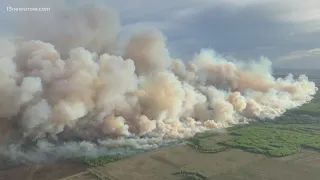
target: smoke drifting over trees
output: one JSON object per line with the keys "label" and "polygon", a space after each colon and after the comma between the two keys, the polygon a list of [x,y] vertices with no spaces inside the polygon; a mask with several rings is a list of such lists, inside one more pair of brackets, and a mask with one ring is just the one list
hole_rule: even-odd
{"label": "smoke drifting over trees", "polygon": [[[297,107],[310,101],[317,90],[314,83],[309,81],[307,77],[303,75],[296,79],[291,76],[278,80],[271,75],[271,62],[263,58],[255,62],[230,62],[210,50],[203,49],[189,61],[172,58],[166,46],[166,38],[159,30],[148,29],[133,33],[121,54],[117,53],[120,23],[114,10],[90,5],[84,5],[73,9],[55,9],[37,20],[29,20],[36,15],[30,12],[30,17],[16,18],[18,24],[16,34],[22,36],[23,40],[11,40],[5,37],[0,41],[0,87],[1,149],[4,155],[42,160],[46,157],[43,153],[55,152],[55,156],[77,156],[80,152],[90,154],[99,153],[113,147],[149,148],[160,144],[164,141],[187,138],[201,131],[213,129],[222,129],[232,125],[257,119],[278,117],[289,109]],[[36,148],[26,152],[21,151],[22,145],[27,141],[36,142]],[[79,143],[73,139],[87,140]],[[53,142],[60,142],[55,146]]]}

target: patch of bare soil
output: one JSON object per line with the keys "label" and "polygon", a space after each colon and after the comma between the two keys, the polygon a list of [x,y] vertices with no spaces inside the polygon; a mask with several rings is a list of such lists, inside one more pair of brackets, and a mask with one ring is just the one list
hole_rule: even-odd
{"label": "patch of bare soil", "polygon": [[48,164],[41,164],[25,165],[17,167],[4,168],[0,170],[0,180],[56,180],[58,179],[85,171],[87,167],[83,164],[79,162],[73,161],[61,161],[57,162]]}

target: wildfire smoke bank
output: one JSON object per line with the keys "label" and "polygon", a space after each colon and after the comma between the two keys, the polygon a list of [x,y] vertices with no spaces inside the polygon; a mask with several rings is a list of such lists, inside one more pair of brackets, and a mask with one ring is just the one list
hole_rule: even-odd
{"label": "wildfire smoke bank", "polygon": [[[46,12],[46,17],[36,17],[36,13],[30,13],[28,18],[25,13],[17,19],[17,33],[25,40],[11,40],[4,37],[0,43],[0,85],[1,151],[3,155],[19,158],[44,160],[47,154],[53,153],[57,156],[75,156],[81,153],[93,154],[110,150],[110,147],[119,147],[150,148],[166,140],[183,139],[205,130],[220,129],[236,124],[257,119],[272,118],[282,115],[286,110],[297,107],[310,101],[318,88],[303,75],[296,79],[291,76],[276,79],[272,76],[270,60],[264,59],[254,62],[230,62],[210,50],[203,50],[196,54],[192,60],[186,61],[172,58],[166,46],[166,40],[162,33],[156,30],[141,30],[134,33],[128,40],[120,56],[117,52],[120,24],[113,10],[89,5],[85,5],[72,9],[56,9],[52,12]],[[23,150],[23,144],[28,141],[35,142],[36,146],[28,150]],[[75,138],[87,141],[78,142]],[[30,21],[31,17],[39,19]]]}

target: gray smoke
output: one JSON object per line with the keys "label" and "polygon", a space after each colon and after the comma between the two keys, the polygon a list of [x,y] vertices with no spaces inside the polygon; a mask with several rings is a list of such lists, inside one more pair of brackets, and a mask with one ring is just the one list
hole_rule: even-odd
{"label": "gray smoke", "polygon": [[[113,148],[134,149],[146,149],[155,148],[166,142],[190,137],[199,132],[210,130],[219,130],[240,123],[246,123],[255,119],[274,118],[282,115],[286,110],[300,106],[310,101],[318,88],[303,75],[294,80],[291,74],[285,78],[273,78],[271,70],[271,62],[264,58],[254,62],[230,62],[210,50],[203,50],[196,54],[192,60],[188,62],[172,58],[166,46],[166,39],[160,31],[149,29],[133,33],[129,39],[122,54],[116,54],[120,23],[114,9],[83,5],[72,9],[63,6],[59,6],[44,16],[33,19],[36,15],[32,13],[15,17],[17,36],[21,36],[22,40],[11,40],[3,37],[0,42],[0,94],[0,126],[2,155],[36,161],[45,160],[48,156],[65,157],[111,153]],[[24,149],[26,144],[35,144],[30,148]]]}

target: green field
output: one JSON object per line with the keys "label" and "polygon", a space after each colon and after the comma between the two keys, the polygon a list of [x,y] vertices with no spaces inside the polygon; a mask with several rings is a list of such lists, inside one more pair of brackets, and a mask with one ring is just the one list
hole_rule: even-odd
{"label": "green field", "polygon": [[[301,150],[306,148],[320,151],[320,137],[319,139],[320,131],[320,93],[317,93],[314,98],[310,103],[306,104],[301,107],[287,111],[284,115],[273,120],[260,121],[252,123],[248,125],[240,125],[229,128],[227,133],[232,136],[226,140],[222,140],[216,143],[214,147],[207,146],[202,142],[204,141],[208,142],[208,138],[219,134],[209,131],[197,134],[194,137],[187,140],[187,144],[198,151],[200,153],[217,153],[229,150],[232,148],[239,149],[254,153],[263,154],[268,156],[281,157],[290,155],[301,152]],[[92,158],[85,157],[81,160],[86,164],[92,167],[102,166],[106,164],[120,160],[126,157],[118,156],[100,156],[102,157]]]}
{"label": "green field", "polygon": [[257,121],[246,125],[239,125],[228,128],[226,133],[220,133],[209,131],[197,134],[193,137],[186,140],[184,144],[171,147],[163,148],[129,157],[119,156],[84,157],[80,160],[89,167],[86,171],[65,178],[62,180],[85,180],[89,179],[118,180],[136,179],[155,180],[181,180],[185,179],[194,180],[237,180],[244,179],[248,180],[265,179],[270,179],[279,180],[286,179],[297,180],[306,179],[314,180],[319,179],[320,157],[320,93],[317,93],[314,99],[301,107],[290,110],[283,115],[272,120]]}
{"label": "green field", "polygon": [[258,125],[245,128],[241,128],[230,132],[237,136],[230,141],[221,142],[221,144],[234,148],[239,148],[250,152],[264,154],[266,155],[279,157],[294,154],[300,151],[301,148],[308,148],[320,151],[320,125],[316,125],[312,126],[308,125],[297,125],[293,124],[288,126],[280,125]]}
{"label": "green field", "polygon": [[209,131],[197,134],[193,137],[185,141],[187,143],[171,147],[163,148],[129,157],[117,156],[103,156],[95,158],[82,158],[82,162],[90,167],[88,170],[65,178],[62,180],[86,180],[90,179],[95,180],[125,180],[130,179],[143,180],[206,180],[237,180],[244,179],[248,180],[265,179],[281,180],[284,179],[299,180],[303,179],[314,180],[319,179],[320,174],[319,170],[320,166],[320,123],[319,119],[320,97],[318,93],[313,101],[299,108],[293,109],[285,113],[284,115],[273,120],[259,121],[245,125],[239,125],[227,129],[227,133],[220,133]]}
{"label": "green field", "polygon": [[212,152],[218,152],[221,150],[228,150],[228,148],[236,148],[255,153],[259,153],[265,155],[279,157],[291,155],[300,152],[302,148],[306,148],[320,151],[320,137],[319,139],[320,131],[320,93],[317,93],[315,97],[311,102],[300,107],[286,112],[283,116],[270,120],[256,122],[248,125],[241,125],[232,127],[228,129],[228,134],[235,136],[230,140],[218,142],[218,144],[226,148],[212,149],[208,148],[201,145],[201,140],[210,136],[210,133],[206,132],[197,135],[189,140],[192,145],[201,152],[205,150]]}

